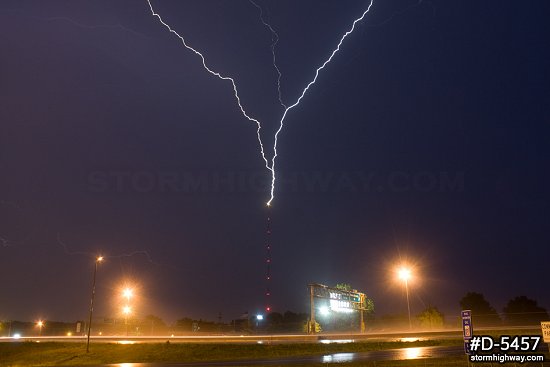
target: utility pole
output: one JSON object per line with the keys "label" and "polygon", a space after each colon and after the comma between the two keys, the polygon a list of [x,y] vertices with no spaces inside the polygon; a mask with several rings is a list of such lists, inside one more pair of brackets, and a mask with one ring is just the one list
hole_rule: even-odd
{"label": "utility pole", "polygon": [[104,258],[100,256],[95,259],[93,276],[92,289],[90,307],[89,316],[88,329],[87,336],[86,353],[89,353],[90,336],[93,310],[96,282],[96,277],[98,265],[98,263],[102,262]]}
{"label": "utility pole", "polygon": [[405,279],[406,294],[407,304],[408,313],[409,329],[412,330],[411,314],[410,307],[409,296],[408,279]]}
{"label": "utility pole", "polygon": [[309,333],[311,334],[315,334],[316,332],[315,310],[314,299],[314,286],[315,285],[311,284],[309,285],[310,289],[310,314]]}
{"label": "utility pole", "polygon": [[360,304],[360,310],[359,308],[360,316],[360,332],[363,333],[365,332],[364,313],[365,308],[366,310],[366,296],[363,294],[361,294],[360,299],[361,303]]}

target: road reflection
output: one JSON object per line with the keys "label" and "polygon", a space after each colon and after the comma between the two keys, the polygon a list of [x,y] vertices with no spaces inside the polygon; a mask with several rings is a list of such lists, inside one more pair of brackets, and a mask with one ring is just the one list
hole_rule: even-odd
{"label": "road reflection", "polygon": [[418,347],[414,348],[404,348],[402,351],[402,358],[398,358],[401,359],[406,359],[404,360],[413,359],[417,359],[423,357],[422,351],[423,351],[421,347]]}
{"label": "road reflection", "polygon": [[322,356],[322,363],[337,363],[352,362],[354,358],[354,353],[339,353],[335,354]]}
{"label": "road reflection", "polygon": [[433,346],[431,347],[416,347],[386,350],[354,353],[336,353],[317,356],[283,357],[279,358],[244,360],[199,362],[175,363],[166,364],[158,363],[127,363],[111,365],[107,367],[184,367],[197,366],[212,367],[274,365],[293,365],[298,364],[302,365],[323,363],[324,364],[338,364],[354,362],[389,361],[394,360],[407,360],[450,357],[464,354],[462,346]]}
{"label": "road reflection", "polygon": [[408,342],[423,341],[428,340],[428,339],[420,337],[406,337],[402,338],[399,338],[395,340],[397,341],[404,342]]}
{"label": "road reflection", "polygon": [[323,339],[318,341],[320,342],[318,343],[327,344],[335,344],[333,343],[339,344],[352,343],[355,341],[351,339]]}

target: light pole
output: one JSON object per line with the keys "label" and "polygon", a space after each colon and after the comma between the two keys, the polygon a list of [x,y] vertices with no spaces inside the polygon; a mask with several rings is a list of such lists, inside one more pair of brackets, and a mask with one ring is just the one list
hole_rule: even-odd
{"label": "light pole", "polygon": [[98,256],[95,260],[94,266],[93,279],[92,285],[91,300],[90,305],[89,318],[87,336],[86,353],[89,353],[90,336],[91,330],[92,319],[94,300],[95,295],[96,277],[98,265],[100,263],[104,260],[104,256]]}
{"label": "light pole", "polygon": [[127,305],[123,307],[123,312],[125,316],[125,322],[126,336],[128,336],[128,316],[132,311],[131,307]]}
{"label": "light pole", "polygon": [[127,298],[126,299],[128,305],[130,300],[130,299],[133,295],[133,290],[130,288],[125,288],[122,293],[123,297]]}
{"label": "light pole", "polygon": [[130,314],[132,310],[129,304],[130,303],[130,299],[133,295],[133,291],[131,288],[127,287],[122,291],[122,296],[126,298],[126,304],[123,308],[123,312],[125,316],[125,322],[126,336],[128,336],[128,315]]}
{"label": "light pole", "polygon": [[38,321],[37,321],[36,325],[39,329],[39,336],[43,335],[42,334],[42,329],[44,326],[44,321],[40,320]]}
{"label": "light pole", "polygon": [[405,267],[401,267],[398,271],[398,275],[400,279],[404,281],[406,290],[406,294],[407,304],[408,313],[409,329],[412,329],[412,326],[410,308],[409,297],[408,282],[411,277],[411,273],[410,269]]}

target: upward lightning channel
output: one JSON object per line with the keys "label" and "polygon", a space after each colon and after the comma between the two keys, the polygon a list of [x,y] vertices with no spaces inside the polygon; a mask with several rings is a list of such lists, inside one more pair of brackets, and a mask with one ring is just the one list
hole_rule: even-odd
{"label": "upward lightning channel", "polygon": [[252,0],[248,0],[260,10],[260,18],[262,22],[272,33],[272,46],[273,64],[278,74],[278,78],[277,82],[279,95],[279,102],[285,108],[279,123],[279,127],[274,136],[273,156],[270,163],[265,154],[264,148],[260,133],[261,129],[261,125],[260,121],[248,115],[241,102],[236,83],[234,79],[228,76],[224,76],[208,67],[204,55],[193,47],[189,46],[185,39],[169,26],[154,9],[150,0],[146,0],[150,8],[152,15],[157,18],[161,24],[180,39],[185,48],[193,52],[201,58],[203,66],[208,72],[222,80],[226,80],[231,82],[238,105],[244,117],[257,124],[257,136],[260,147],[261,155],[265,163],[266,168],[271,172],[272,179],[271,184],[270,197],[266,204],[270,207],[274,199],[276,179],[276,174],[275,167],[278,154],[277,149],[279,135],[284,128],[284,124],[289,112],[300,104],[305,96],[312,86],[316,83],[321,72],[333,59],[340,50],[343,43],[347,37],[353,33],[356,28],[357,23],[361,22],[371,10],[374,0],[370,1],[365,11],[358,18],[354,20],[349,30],[343,34],[335,49],[334,48],[329,57],[316,69],[313,79],[306,85],[299,97],[293,104],[287,106],[283,102],[281,94],[281,80],[282,74],[276,62],[276,56],[275,49],[279,40],[279,36],[272,26],[264,20],[262,8]]}
{"label": "upward lightning channel", "polygon": [[277,82],[278,98],[281,106],[285,109],[287,109],[287,107],[283,101],[282,96],[281,87],[281,83],[282,73],[277,65],[276,48],[280,38],[278,34],[271,24],[270,24],[265,20],[263,8],[259,5],[253,0],[249,0],[251,4],[253,4],[259,11],[260,15],[260,19],[263,25],[271,32],[272,38],[271,50],[272,56],[272,60],[273,66],[276,71],[278,76],[277,78]]}
{"label": "upward lightning channel", "polygon": [[269,207],[274,199],[274,194],[276,178],[276,172],[275,167],[277,155],[277,151],[278,137],[284,126],[284,122],[289,112],[300,104],[302,100],[311,87],[316,83],[321,71],[328,65],[339,51],[345,39],[354,32],[357,23],[362,21],[370,11],[374,0],[370,0],[368,7],[359,18],[355,19],[351,27],[341,38],[339,42],[328,58],[316,70],[314,78],[308,83],[295,103],[286,108],[281,118],[279,127],[275,134],[274,147],[274,154],[271,163],[272,182],[271,189],[271,196],[267,204]]}
{"label": "upward lightning channel", "polygon": [[185,48],[191,51],[200,57],[204,68],[206,71],[222,80],[231,82],[237,103],[244,117],[257,125],[257,137],[260,147],[260,151],[266,167],[268,170],[273,171],[269,165],[269,162],[265,154],[260,132],[262,127],[260,121],[250,116],[246,111],[242,104],[241,100],[235,80],[231,77],[225,76],[220,73],[215,71],[208,67],[204,55],[196,49],[190,46],[184,38],[169,25],[162,18],[154,9],[150,0],[146,0],[149,6],[152,15],[157,18],[162,25],[171,33],[179,38]]}

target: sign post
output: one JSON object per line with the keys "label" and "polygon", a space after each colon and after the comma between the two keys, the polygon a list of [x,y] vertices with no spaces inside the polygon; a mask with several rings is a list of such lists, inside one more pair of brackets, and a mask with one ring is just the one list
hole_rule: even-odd
{"label": "sign post", "polygon": [[464,344],[465,353],[469,355],[470,353],[471,355],[470,348],[470,341],[473,335],[472,315],[471,310],[462,310],[461,312],[462,324]]}
{"label": "sign post", "polygon": [[548,344],[548,348],[550,352],[550,321],[542,321],[541,324],[541,329],[544,342]]}
{"label": "sign post", "polygon": [[[316,307],[322,306],[319,308],[321,316],[326,315],[330,312],[347,313],[352,313],[359,312],[359,329],[362,334],[365,330],[364,317],[363,312],[367,310],[367,298],[365,294],[353,289],[342,289],[329,287],[321,284],[309,284],[310,296],[310,308],[309,333],[316,333]],[[316,297],[320,302],[316,302]]]}
{"label": "sign post", "polygon": [[316,332],[315,308],[314,295],[314,285],[310,285],[310,317],[308,331],[309,334],[315,334]]}

